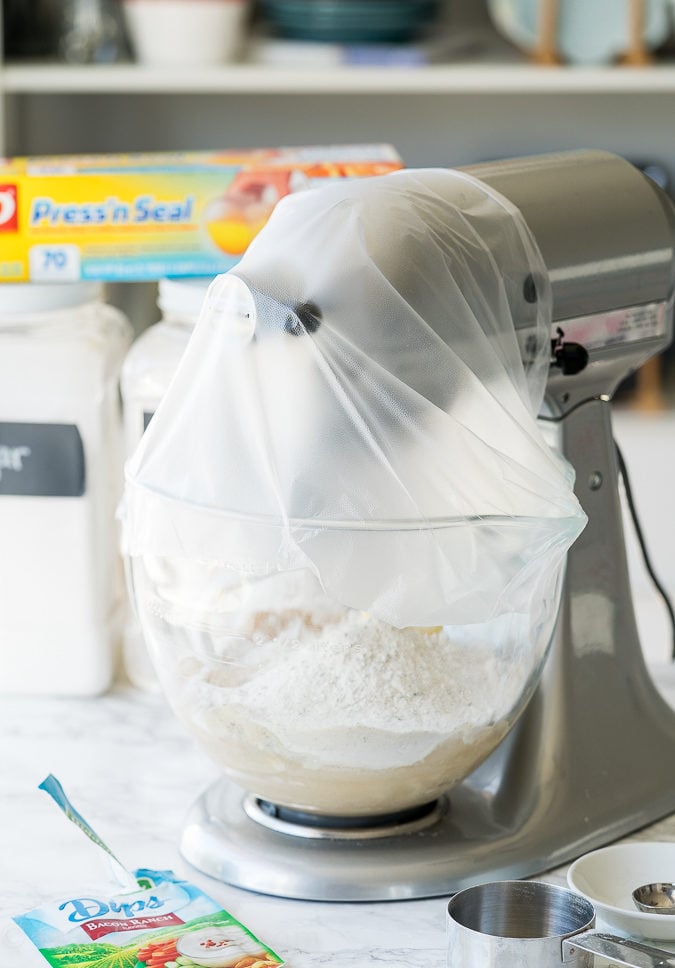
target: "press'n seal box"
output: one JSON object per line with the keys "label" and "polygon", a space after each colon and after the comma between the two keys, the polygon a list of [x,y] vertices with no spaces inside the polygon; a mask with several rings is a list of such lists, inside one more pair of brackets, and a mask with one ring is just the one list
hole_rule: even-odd
{"label": "press'n seal box", "polygon": [[403,167],[394,149],[386,144],[178,153],[41,157],[8,159],[0,168],[0,282],[68,282],[86,279],[109,281],[153,280],[167,276],[212,276],[234,266],[282,196],[321,185],[331,178],[350,178],[383,174]]}

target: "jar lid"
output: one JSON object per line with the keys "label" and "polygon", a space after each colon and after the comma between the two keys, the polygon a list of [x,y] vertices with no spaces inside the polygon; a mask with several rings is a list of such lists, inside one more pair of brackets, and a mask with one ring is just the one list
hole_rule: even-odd
{"label": "jar lid", "polygon": [[207,290],[214,277],[210,277],[186,278],[165,278],[159,281],[159,292],[157,305],[165,316],[176,317],[194,325],[199,317]]}
{"label": "jar lid", "polygon": [[0,283],[0,316],[40,314],[69,309],[102,299],[103,287],[100,282],[91,281],[69,283]]}

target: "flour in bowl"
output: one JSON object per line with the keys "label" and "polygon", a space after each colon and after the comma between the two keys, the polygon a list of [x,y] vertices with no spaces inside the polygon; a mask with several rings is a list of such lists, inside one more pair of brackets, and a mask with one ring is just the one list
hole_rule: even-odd
{"label": "flour in bowl", "polygon": [[[217,763],[248,789],[268,799],[322,812],[355,813],[393,809],[433,799],[472,771],[504,737],[527,692],[540,660],[518,615],[480,626],[456,628],[393,628],[363,612],[342,608],[324,594],[309,573],[295,572],[248,584],[235,603],[228,599],[227,634],[206,629],[170,631],[176,665],[164,678],[165,687],[177,711]],[[170,609],[162,618],[171,623]]]}

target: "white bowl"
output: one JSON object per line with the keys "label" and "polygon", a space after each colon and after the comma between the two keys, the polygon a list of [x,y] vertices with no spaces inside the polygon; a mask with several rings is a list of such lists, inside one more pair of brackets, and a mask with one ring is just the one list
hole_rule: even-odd
{"label": "white bowl", "polygon": [[595,906],[599,930],[608,929],[617,933],[650,940],[675,941],[675,916],[641,912],[636,908],[632,898],[632,891],[643,884],[675,880],[675,843],[645,842],[613,845],[586,854],[573,863],[569,869],[567,878],[570,888],[589,900]]}
{"label": "white bowl", "polygon": [[248,8],[247,0],[123,0],[123,8],[128,30],[137,60],[141,63],[153,66],[210,66],[230,61],[236,57],[243,39],[245,19]]}

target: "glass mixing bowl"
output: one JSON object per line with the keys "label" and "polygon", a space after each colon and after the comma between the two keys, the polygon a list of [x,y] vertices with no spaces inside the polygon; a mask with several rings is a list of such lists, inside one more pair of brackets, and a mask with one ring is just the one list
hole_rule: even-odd
{"label": "glass mixing bowl", "polygon": [[389,813],[430,802],[471,773],[499,744],[522,711],[536,684],[557,611],[560,581],[554,581],[555,596],[534,593],[531,612],[503,612],[489,621],[475,624],[396,628],[359,609],[344,607],[327,595],[312,572],[303,569],[248,578],[221,565],[146,556],[133,559],[133,592],[142,626],[164,690],[174,710],[200,745],[231,779],[258,797],[299,811],[350,817]]}

